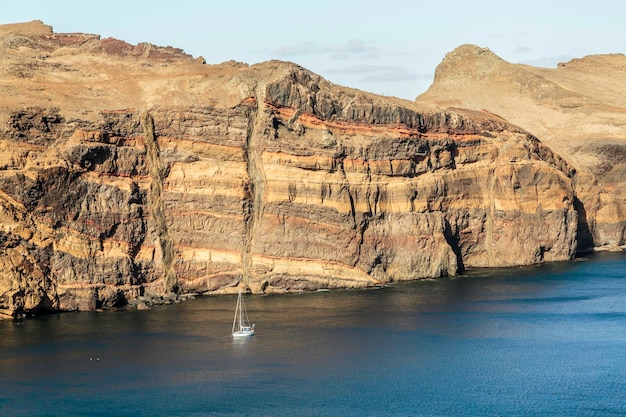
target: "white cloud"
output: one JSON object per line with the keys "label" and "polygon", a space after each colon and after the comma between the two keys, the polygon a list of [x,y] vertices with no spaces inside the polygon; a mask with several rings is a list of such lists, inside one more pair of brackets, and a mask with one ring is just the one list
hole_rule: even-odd
{"label": "white cloud", "polygon": [[314,42],[305,41],[299,42],[289,45],[284,45],[270,50],[270,53],[277,54],[278,56],[289,57],[318,54],[321,55],[326,55],[333,59],[347,59],[358,58],[362,59],[369,58],[377,58],[380,53],[380,49],[372,44],[374,42],[356,39],[350,39],[341,44],[335,45],[325,45]]}
{"label": "white cloud", "polygon": [[418,75],[414,72],[404,67],[398,66],[361,64],[342,68],[330,68],[323,72],[333,75],[351,75],[358,76],[358,81],[369,82],[403,82],[418,79]]}
{"label": "white cloud", "polygon": [[551,68],[556,68],[559,63],[569,61],[575,57],[571,55],[561,55],[559,56],[550,56],[542,57],[534,59],[526,60],[522,60],[518,63],[534,66],[536,67]]}
{"label": "white cloud", "polygon": [[529,47],[525,46],[517,46],[513,51],[513,53],[517,55],[522,54],[530,53],[533,52],[533,49]]}
{"label": "white cloud", "polygon": [[319,45],[313,42],[300,42],[293,44],[280,46],[271,50],[270,52],[277,55],[282,56],[292,56],[307,55],[317,53],[319,49]]}

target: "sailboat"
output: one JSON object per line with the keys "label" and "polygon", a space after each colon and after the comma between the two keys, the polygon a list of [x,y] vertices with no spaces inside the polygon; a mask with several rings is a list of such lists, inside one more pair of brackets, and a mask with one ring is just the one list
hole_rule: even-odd
{"label": "sailboat", "polygon": [[233,323],[232,332],[233,337],[237,338],[240,337],[246,337],[254,335],[254,324],[250,325],[243,299],[241,289],[239,291]]}

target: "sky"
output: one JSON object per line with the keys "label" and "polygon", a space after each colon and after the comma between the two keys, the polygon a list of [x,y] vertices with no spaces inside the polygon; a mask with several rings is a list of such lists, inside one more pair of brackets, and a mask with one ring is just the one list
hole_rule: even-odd
{"label": "sky", "polygon": [[466,43],[487,47],[506,61],[551,68],[562,62],[592,54],[611,53],[626,53],[626,2],[621,0],[567,1],[446,0],[442,1],[400,0],[318,0],[314,1],[256,0],[187,0],[167,1],[111,0],[96,2],[81,0],[21,0],[3,3],[0,13],[0,24],[40,20],[49,25],[58,33],[82,32],[120,39],[133,44],[143,42],[180,48],[195,57],[202,56],[209,65],[234,60],[251,64],[274,59],[295,62],[334,83],[370,92],[412,100],[427,89],[432,82],[435,69],[447,53]]}

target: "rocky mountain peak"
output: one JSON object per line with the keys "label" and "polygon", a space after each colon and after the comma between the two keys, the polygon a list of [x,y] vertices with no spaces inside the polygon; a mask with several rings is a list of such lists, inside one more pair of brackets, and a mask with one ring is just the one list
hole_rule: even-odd
{"label": "rocky mountain peak", "polygon": [[488,75],[506,62],[494,53],[488,48],[481,47],[471,44],[464,44],[449,52],[435,70],[435,82],[444,82],[461,78],[480,78]]}

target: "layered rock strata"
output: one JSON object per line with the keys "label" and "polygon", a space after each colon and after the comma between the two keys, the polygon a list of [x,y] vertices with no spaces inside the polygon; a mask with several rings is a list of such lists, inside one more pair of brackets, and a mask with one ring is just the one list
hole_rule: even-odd
{"label": "layered rock strata", "polygon": [[532,135],[487,112],[436,109],[336,86],[296,65],[276,61],[250,66],[233,62],[212,66],[172,48],[128,44],[91,35],[56,34],[39,22],[0,28],[2,64],[0,123],[0,314],[13,316],[59,310],[110,308],[149,295],[233,292],[243,286],[255,293],[363,287],[403,280],[454,275],[469,267],[500,267],[570,259],[576,250],[578,218],[574,169]]}
{"label": "layered rock strata", "polygon": [[548,146],[577,169],[576,190],[578,210],[581,215],[579,238],[580,249],[601,248],[615,250],[626,246],[626,57],[622,54],[593,55],[559,64],[556,68],[542,68],[506,62],[488,49],[472,45],[463,45],[448,54],[437,68],[434,82],[427,92],[417,98],[418,103],[446,108],[450,106],[489,111],[503,117],[539,137]]}

